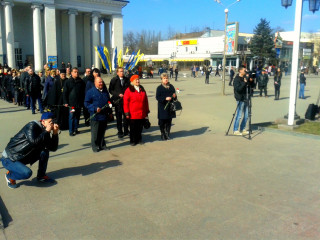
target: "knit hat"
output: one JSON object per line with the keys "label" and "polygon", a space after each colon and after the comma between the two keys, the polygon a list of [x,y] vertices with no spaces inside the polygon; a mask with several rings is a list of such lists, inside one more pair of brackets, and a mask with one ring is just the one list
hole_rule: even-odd
{"label": "knit hat", "polygon": [[46,112],[42,114],[41,119],[42,120],[50,119],[54,118],[54,114],[51,112]]}
{"label": "knit hat", "polygon": [[132,82],[137,79],[139,79],[139,75],[133,75],[132,77],[131,75],[130,82]]}

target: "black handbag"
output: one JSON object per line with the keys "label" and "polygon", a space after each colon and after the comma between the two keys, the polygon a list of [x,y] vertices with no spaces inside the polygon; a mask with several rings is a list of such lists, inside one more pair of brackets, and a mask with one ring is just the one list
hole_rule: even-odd
{"label": "black handbag", "polygon": [[151,124],[149,120],[150,119],[145,119],[143,126],[145,129],[149,129],[150,128]]}
{"label": "black handbag", "polygon": [[175,100],[171,102],[170,105],[170,110],[171,112],[175,112],[181,110],[182,110],[182,106],[181,102],[177,101],[179,100]]}

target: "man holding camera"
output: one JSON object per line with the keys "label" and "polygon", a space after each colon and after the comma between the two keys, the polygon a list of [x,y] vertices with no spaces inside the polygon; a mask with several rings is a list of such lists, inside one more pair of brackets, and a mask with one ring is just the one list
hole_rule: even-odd
{"label": "man holding camera", "polygon": [[37,175],[37,179],[39,182],[54,183],[55,181],[47,176],[46,173],[47,165],[49,157],[49,151],[56,151],[58,147],[58,138],[59,126],[53,123],[53,115],[50,111],[42,114],[40,121],[32,121],[25,125],[15,136],[10,139],[10,141],[3,152],[1,160],[4,168],[9,171],[4,175],[8,185],[8,187],[13,189],[18,187],[15,180],[29,179],[32,174],[32,170],[25,165],[29,164],[31,165],[38,161],[39,161],[39,166]]}
{"label": "man holding camera", "polygon": [[[237,110],[233,131],[234,135],[238,135],[239,136],[243,135],[247,135],[249,132],[245,129],[248,118],[248,109],[247,88],[250,80],[245,77],[246,73],[246,69],[244,66],[240,66],[239,69],[239,74],[235,77],[234,82],[234,95],[237,102]],[[243,114],[243,117],[241,123],[241,125],[240,121]],[[239,123],[240,125],[240,132],[239,129]]]}

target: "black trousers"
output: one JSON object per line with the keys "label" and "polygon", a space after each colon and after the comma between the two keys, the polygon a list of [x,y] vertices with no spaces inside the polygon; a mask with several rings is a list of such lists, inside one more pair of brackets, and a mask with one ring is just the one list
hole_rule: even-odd
{"label": "black trousers", "polygon": [[145,120],[143,119],[130,119],[130,143],[134,143],[136,144],[142,141],[142,136],[143,124]]}
{"label": "black trousers", "polygon": [[233,80],[233,76],[230,76],[229,86],[230,85],[231,87]]}
{"label": "black trousers", "polygon": [[115,107],[115,112],[116,116],[117,124],[118,133],[122,134],[123,133],[128,133],[128,121],[125,116],[123,111],[123,107],[120,105],[116,104]]}
{"label": "black trousers", "polygon": [[175,81],[177,81],[178,75],[178,73],[175,73]]}
{"label": "black trousers", "polygon": [[87,108],[85,107],[83,107],[83,112],[85,123],[87,123],[89,118],[90,118],[90,113],[89,113]]}
{"label": "black trousers", "polygon": [[97,121],[91,120],[90,125],[91,123],[91,141],[92,149],[95,150],[96,150],[105,146],[105,144],[106,144],[104,139],[105,133],[107,126],[107,121]]}
{"label": "black trousers", "polygon": [[264,95],[267,96],[267,86],[262,86],[264,87],[259,87],[260,92],[260,96],[262,96],[262,91],[264,91]]}
{"label": "black trousers", "polygon": [[168,119],[159,119],[159,121],[158,122],[161,134],[161,138],[163,138],[164,137],[167,141],[170,137],[170,133],[172,122],[172,118]]}
{"label": "black trousers", "polygon": [[210,76],[206,75],[205,82],[205,84],[209,84],[209,77]]}
{"label": "black trousers", "polygon": [[68,130],[69,128],[69,108],[67,107],[61,106],[57,106],[54,111],[58,125],[60,130]]}
{"label": "black trousers", "polygon": [[275,99],[279,100],[280,92],[280,86],[279,85],[275,85]]}

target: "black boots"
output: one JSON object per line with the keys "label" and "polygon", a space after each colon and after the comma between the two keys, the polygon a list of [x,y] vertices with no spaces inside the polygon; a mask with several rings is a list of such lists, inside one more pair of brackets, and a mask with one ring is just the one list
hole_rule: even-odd
{"label": "black boots", "polygon": [[165,127],[164,125],[160,125],[159,127],[160,127],[161,136],[161,140],[164,141],[166,140],[165,135],[165,129],[164,131]]}
{"label": "black boots", "polygon": [[171,124],[167,124],[169,123],[165,124],[164,133],[165,131],[165,136],[166,140],[171,140],[170,136]]}

